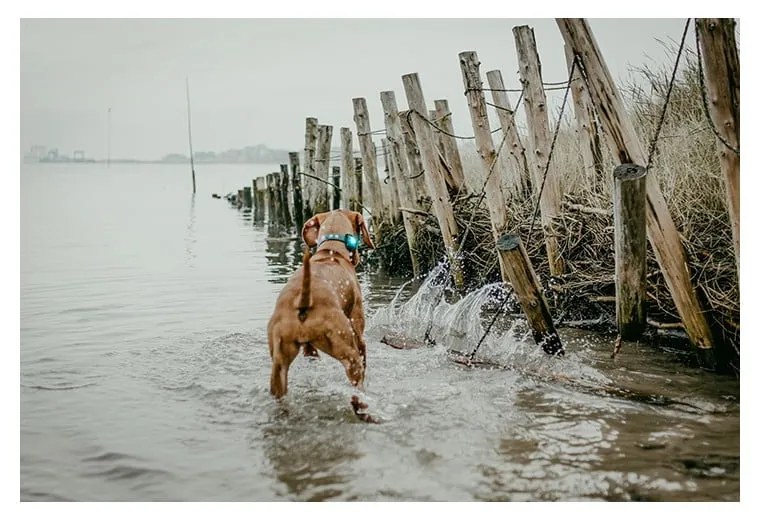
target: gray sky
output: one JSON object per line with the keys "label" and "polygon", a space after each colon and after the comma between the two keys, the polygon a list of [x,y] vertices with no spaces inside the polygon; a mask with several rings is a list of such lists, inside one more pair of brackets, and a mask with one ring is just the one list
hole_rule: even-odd
{"label": "gray sky", "polygon": [[[112,108],[112,157],[155,159],[171,152],[187,153],[185,75],[190,77],[194,149],[217,151],[259,143],[295,151],[303,148],[304,118],[311,116],[334,127],[333,146],[338,147],[339,126],[353,127],[352,97],[367,97],[373,131],[383,127],[379,91],[394,90],[401,110],[407,107],[400,76],[418,71],[428,106],[436,99],[448,98],[457,133],[472,134],[457,53],[467,50],[478,51],[483,79],[487,70],[500,69],[508,88],[519,86],[512,26],[527,24],[534,28],[545,81],[563,81],[567,76],[562,39],[554,19],[450,19],[428,20],[382,19],[261,19],[203,20],[141,19],[21,20],[21,152],[26,152],[33,143],[58,148],[64,154],[83,148],[89,157],[106,157],[107,109]],[[670,59],[659,40],[679,41],[686,19],[591,19],[591,27],[615,78],[628,79],[630,66],[666,64]],[[693,47],[692,32],[686,41]]]}

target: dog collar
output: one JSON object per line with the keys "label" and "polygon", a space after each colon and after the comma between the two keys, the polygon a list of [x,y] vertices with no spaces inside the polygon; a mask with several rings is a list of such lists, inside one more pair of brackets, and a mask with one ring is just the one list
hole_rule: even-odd
{"label": "dog collar", "polygon": [[352,234],[325,234],[319,238],[317,243],[317,247],[321,246],[324,242],[329,241],[338,241],[343,243],[350,252],[355,251],[359,245],[359,241],[358,237]]}

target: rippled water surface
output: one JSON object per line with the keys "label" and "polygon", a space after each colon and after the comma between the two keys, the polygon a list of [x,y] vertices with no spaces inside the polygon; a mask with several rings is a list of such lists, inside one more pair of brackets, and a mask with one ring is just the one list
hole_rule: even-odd
{"label": "rippled water surface", "polygon": [[[618,360],[610,361],[611,338],[566,329],[561,332],[568,354],[563,360],[541,356],[518,320],[504,320],[478,351],[478,358],[493,363],[472,369],[453,362],[447,350],[471,351],[482,334],[480,310],[487,316],[499,287],[486,287],[453,304],[439,301],[434,280],[413,283],[363,271],[359,275],[369,314],[367,383],[361,395],[380,424],[359,422],[348,405],[353,392],[339,363],[323,355],[319,360],[298,359],[291,368],[289,395],[276,404],[267,391],[270,365],[265,330],[277,293],[299,261],[296,240],[268,239],[266,227],[253,225],[249,215],[211,197],[248,184],[253,177],[279,169],[275,166],[199,166],[199,192],[193,200],[187,166],[151,165],[23,165],[21,173],[21,500],[257,500],[739,500],[739,388],[735,379],[701,372],[682,360],[677,352],[626,343]],[[429,326],[436,346],[397,351],[379,341],[387,332],[420,338]]]}

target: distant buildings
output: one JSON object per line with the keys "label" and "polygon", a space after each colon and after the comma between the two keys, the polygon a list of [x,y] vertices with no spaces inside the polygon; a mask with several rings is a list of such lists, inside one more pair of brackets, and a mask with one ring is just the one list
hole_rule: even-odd
{"label": "distant buildings", "polygon": [[32,145],[30,150],[23,158],[24,162],[56,162],[54,163],[67,162],[81,163],[88,162],[95,162],[95,159],[87,158],[84,150],[75,150],[72,157],[60,154],[57,148],[46,149],[48,147],[41,145]]}

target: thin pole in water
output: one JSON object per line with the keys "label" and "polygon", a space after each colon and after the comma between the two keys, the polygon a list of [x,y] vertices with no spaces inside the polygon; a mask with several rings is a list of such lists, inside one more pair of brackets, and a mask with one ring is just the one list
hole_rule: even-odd
{"label": "thin pole in water", "polygon": [[196,184],[194,167],[193,152],[192,145],[191,122],[190,98],[189,89],[189,80],[186,75],[186,88],[187,104],[188,126],[188,135],[189,141],[190,159],[192,176],[193,188],[193,194],[197,193],[196,192]]}

